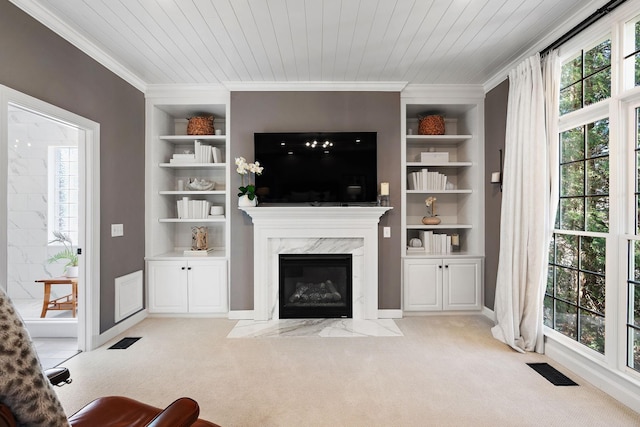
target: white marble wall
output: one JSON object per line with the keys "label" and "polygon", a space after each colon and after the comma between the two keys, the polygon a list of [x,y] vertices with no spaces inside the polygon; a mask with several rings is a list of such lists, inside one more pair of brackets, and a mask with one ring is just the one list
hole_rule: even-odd
{"label": "white marble wall", "polygon": [[[48,209],[47,201],[48,197],[48,147],[52,145],[78,145],[78,130],[30,112],[10,107],[8,118],[8,186],[7,190],[8,204],[8,267],[7,288],[9,296],[13,299],[42,299],[43,291],[41,284],[34,282],[38,279],[60,276],[64,271],[64,263],[48,264],[46,260],[59,251],[59,247],[49,246],[47,233]],[[70,287],[62,286],[53,286],[55,296],[70,294]]]}

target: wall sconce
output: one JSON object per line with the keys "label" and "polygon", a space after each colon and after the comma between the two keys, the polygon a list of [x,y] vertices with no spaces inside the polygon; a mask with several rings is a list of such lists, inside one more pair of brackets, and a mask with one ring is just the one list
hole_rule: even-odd
{"label": "wall sconce", "polygon": [[491,183],[500,185],[499,189],[502,193],[502,189],[503,167],[503,150],[499,148],[500,164],[499,162],[500,168],[499,172],[492,172],[491,177]]}

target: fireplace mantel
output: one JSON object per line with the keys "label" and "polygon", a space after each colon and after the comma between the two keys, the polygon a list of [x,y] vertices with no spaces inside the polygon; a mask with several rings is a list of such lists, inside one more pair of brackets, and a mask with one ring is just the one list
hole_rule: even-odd
{"label": "fireplace mantel", "polygon": [[[378,225],[381,215],[393,208],[372,206],[330,206],[263,206],[261,207],[241,207],[252,219],[254,226],[254,320],[270,320],[278,317],[277,308],[278,295],[277,270],[277,258],[280,253],[299,253],[304,250],[312,253],[326,250],[327,246],[334,252],[357,250],[359,255],[358,268],[354,268],[353,299],[353,319],[378,319]],[[342,249],[342,241],[347,249]],[[354,246],[353,241],[361,242]]]}

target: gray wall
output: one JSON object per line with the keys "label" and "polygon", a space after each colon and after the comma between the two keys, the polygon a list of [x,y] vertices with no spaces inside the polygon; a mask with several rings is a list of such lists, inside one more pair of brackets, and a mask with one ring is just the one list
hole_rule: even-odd
{"label": "gray wall", "polygon": [[[144,266],[144,95],[127,83],[7,1],[0,0],[0,83],[14,89],[100,123],[101,210],[100,245],[101,254],[100,301],[100,331],[104,332],[114,325],[114,278],[145,268]],[[123,223],[125,232],[124,237],[110,238],[110,223]]]}
{"label": "gray wall", "polygon": [[[400,94],[388,92],[232,92],[231,97],[231,157],[244,156],[249,161],[253,160],[253,132],[334,131],[378,131],[378,181],[388,181],[390,185],[390,202],[394,209],[383,216],[379,226],[391,226],[393,236],[389,239],[379,238],[379,309],[401,309],[400,190],[401,165],[400,154]],[[231,223],[230,300],[232,310],[253,310],[253,228],[250,218],[240,211],[232,208],[229,213]],[[231,189],[240,186],[240,177],[232,173]],[[238,200],[233,193],[232,205]]]}
{"label": "gray wall", "polygon": [[485,252],[486,256],[485,260],[484,295],[486,308],[494,309],[494,304],[497,270],[498,264],[500,224],[502,194],[499,189],[499,185],[490,183],[491,172],[499,171],[499,150],[503,149],[504,154],[508,92],[509,85],[507,79],[486,94],[485,101],[485,169],[487,176],[485,180],[487,187],[485,193]]}

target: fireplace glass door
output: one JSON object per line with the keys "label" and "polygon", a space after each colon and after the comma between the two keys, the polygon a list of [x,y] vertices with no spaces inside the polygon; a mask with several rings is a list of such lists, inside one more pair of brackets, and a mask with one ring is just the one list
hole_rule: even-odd
{"label": "fireplace glass door", "polygon": [[293,318],[352,318],[352,254],[280,254],[279,259],[279,315],[280,319]]}

